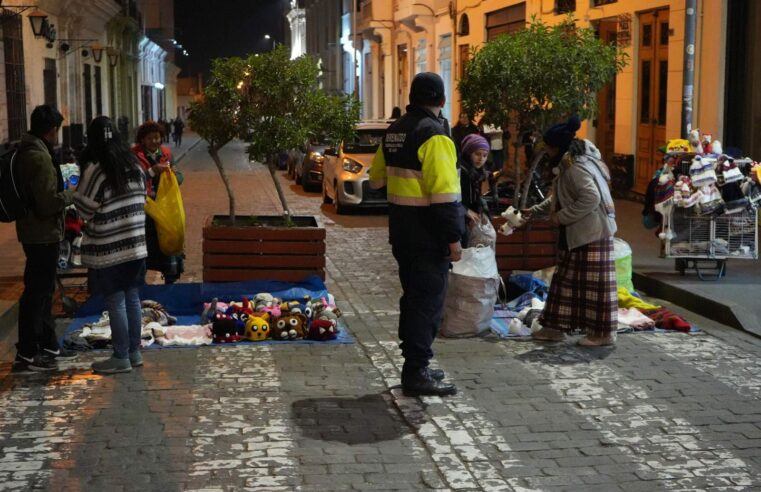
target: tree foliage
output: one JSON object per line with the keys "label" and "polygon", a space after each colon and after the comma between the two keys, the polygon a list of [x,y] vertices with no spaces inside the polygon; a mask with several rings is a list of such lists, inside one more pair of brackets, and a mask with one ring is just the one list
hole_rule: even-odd
{"label": "tree foliage", "polygon": [[335,141],[350,137],[359,118],[359,102],[352,96],[329,96],[318,85],[318,65],[312,57],[304,56],[291,60],[287,47],[280,45],[270,52],[250,55],[244,59],[240,58],[218,59],[214,61],[210,80],[200,101],[191,105],[191,124],[201,137],[209,142],[212,156],[226,185],[231,204],[230,217],[234,220],[234,199],[217,152],[221,147],[234,138],[239,138],[248,143],[248,153],[251,158],[269,165],[286,216],[290,215],[285,198],[274,174],[277,156],[287,150],[302,147],[310,137],[320,137]]}
{"label": "tree foliage", "polygon": [[619,73],[627,63],[626,55],[615,46],[606,44],[599,40],[592,29],[576,27],[573,17],[567,17],[563,22],[550,27],[534,17],[524,30],[498,37],[473,53],[459,86],[463,104],[470,114],[484,114],[484,122],[499,125],[514,123],[518,125],[533,125],[542,130],[571,114],[577,114],[583,119],[594,117],[597,107],[596,93]]}

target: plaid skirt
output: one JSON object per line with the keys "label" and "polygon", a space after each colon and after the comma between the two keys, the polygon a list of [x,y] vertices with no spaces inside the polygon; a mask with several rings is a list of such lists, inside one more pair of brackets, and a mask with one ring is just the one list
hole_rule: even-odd
{"label": "plaid skirt", "polygon": [[617,330],[618,306],[615,264],[613,257],[613,238],[608,238],[571,250],[560,250],[557,269],[552,279],[546,304],[540,318],[542,326],[569,332],[579,330],[591,336],[602,336]]}

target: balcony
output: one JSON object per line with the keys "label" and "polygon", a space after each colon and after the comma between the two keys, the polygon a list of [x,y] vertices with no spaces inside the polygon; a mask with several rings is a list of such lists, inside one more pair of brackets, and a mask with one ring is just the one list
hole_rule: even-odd
{"label": "balcony", "polygon": [[393,13],[394,21],[402,23],[405,26],[415,32],[430,31],[433,25],[434,19],[434,9],[428,5],[434,2],[427,2],[408,0],[399,0]]}

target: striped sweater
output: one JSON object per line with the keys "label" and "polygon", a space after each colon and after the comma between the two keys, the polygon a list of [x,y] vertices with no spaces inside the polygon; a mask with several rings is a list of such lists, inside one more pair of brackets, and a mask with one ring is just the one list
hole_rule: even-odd
{"label": "striped sweater", "polygon": [[147,251],[145,235],[145,187],[142,172],[137,180],[130,180],[126,193],[114,197],[106,181],[106,177],[98,163],[87,165],[74,196],[74,202],[80,214],[86,223],[83,233],[82,250],[82,264],[89,268],[100,269],[147,257]]}

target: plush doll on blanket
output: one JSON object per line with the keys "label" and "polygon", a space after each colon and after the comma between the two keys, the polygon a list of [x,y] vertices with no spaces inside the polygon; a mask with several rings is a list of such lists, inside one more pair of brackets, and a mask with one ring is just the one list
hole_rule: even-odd
{"label": "plush doll on blanket", "polygon": [[249,316],[246,322],[243,338],[250,341],[263,341],[270,337],[269,315],[266,313],[256,313],[258,314]]}
{"label": "plush doll on blanket", "polygon": [[293,313],[291,314],[287,314],[279,318],[272,328],[272,332],[271,336],[273,340],[300,340],[305,338],[307,333],[307,319],[302,313]]}

